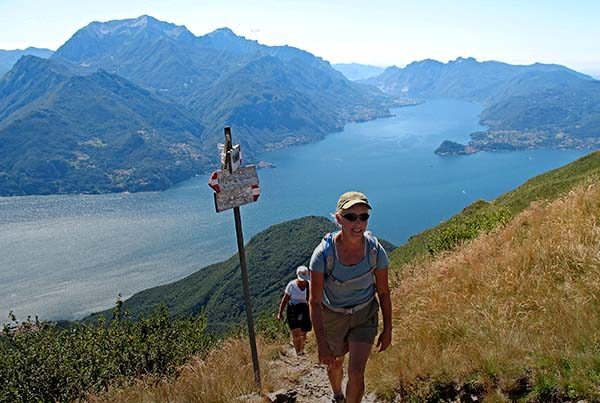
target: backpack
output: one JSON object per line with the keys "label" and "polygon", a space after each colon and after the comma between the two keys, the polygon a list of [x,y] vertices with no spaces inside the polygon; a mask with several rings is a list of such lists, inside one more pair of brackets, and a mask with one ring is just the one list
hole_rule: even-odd
{"label": "backpack", "polygon": [[371,275],[374,283],[375,281],[374,271],[377,267],[379,247],[381,247],[376,237],[369,231],[365,231],[364,236],[366,240],[370,269],[369,271],[359,276],[343,281],[337,280],[333,274],[335,254],[333,239],[335,233],[327,233],[323,239],[325,243],[325,245],[323,252],[325,263],[327,278],[339,285],[347,285],[363,279],[366,276]]}

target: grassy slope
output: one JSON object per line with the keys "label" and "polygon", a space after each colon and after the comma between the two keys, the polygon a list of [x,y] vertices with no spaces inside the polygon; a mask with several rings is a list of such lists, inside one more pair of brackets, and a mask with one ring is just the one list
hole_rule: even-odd
{"label": "grassy slope", "polygon": [[387,354],[376,355],[369,367],[369,384],[381,394],[419,401],[469,401],[474,397],[481,401],[576,401],[580,399],[600,400],[600,367],[600,228],[597,221],[600,216],[600,186],[595,177],[551,204],[535,203],[503,227],[447,253],[431,259],[418,259],[404,266],[398,274],[397,285],[393,293],[395,330],[394,345]]}
{"label": "grassy slope", "polygon": [[[597,254],[599,248],[596,223],[600,193],[597,183],[600,176],[600,152],[594,152],[570,164],[538,176],[491,202],[477,201],[447,221],[412,238],[390,255],[390,268],[395,271],[396,343],[389,355],[377,359],[370,366],[371,385],[384,395],[400,394],[420,400],[453,399],[484,395],[492,401],[541,399],[542,401],[580,396],[599,398],[596,385],[600,382],[600,362],[598,358],[598,316],[597,287],[600,281]],[[383,365],[391,369],[385,377],[377,368]]]}
{"label": "grassy slope", "polygon": [[513,190],[499,197],[491,203],[481,200],[475,202],[456,215],[445,222],[410,238],[407,243],[397,248],[390,256],[390,268],[399,267],[420,255],[424,255],[453,247],[462,241],[474,238],[480,233],[494,228],[497,224],[504,223],[509,219],[524,210],[531,202],[539,200],[554,200],[585,179],[593,175],[600,175],[600,152],[596,151],[563,167],[548,172],[535,177]]}

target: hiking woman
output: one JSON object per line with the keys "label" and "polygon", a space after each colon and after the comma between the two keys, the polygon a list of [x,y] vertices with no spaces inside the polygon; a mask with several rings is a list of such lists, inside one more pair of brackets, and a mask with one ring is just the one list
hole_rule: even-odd
{"label": "hiking woman", "polygon": [[[334,395],[333,402],[360,402],[364,394],[364,372],[369,355],[376,338],[379,351],[383,351],[390,345],[392,336],[391,305],[388,283],[388,259],[385,251],[376,238],[366,231],[371,206],[366,196],[362,193],[353,191],[342,194],[337,203],[335,218],[340,230],[326,236],[314,250],[310,263],[310,312],[317,342],[318,354],[320,362],[327,365],[327,371]],[[345,354],[349,352],[348,379],[344,396],[342,389],[343,365]],[[379,306],[381,309],[383,321],[383,329],[377,338]]]}
{"label": "hiking woman", "polygon": [[287,307],[286,313],[287,321],[292,333],[293,344],[297,355],[304,355],[304,348],[306,341],[306,333],[310,331],[312,327],[309,312],[308,302],[309,296],[309,272],[307,266],[299,266],[296,271],[297,278],[289,282],[286,287],[279,308],[277,319],[282,321],[283,315],[283,310]]}

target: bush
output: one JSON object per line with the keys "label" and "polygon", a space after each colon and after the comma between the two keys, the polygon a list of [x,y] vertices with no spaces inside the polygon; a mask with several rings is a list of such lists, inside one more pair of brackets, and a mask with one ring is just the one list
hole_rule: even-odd
{"label": "bush", "polygon": [[6,326],[0,344],[0,402],[72,401],[84,397],[86,393],[103,391],[110,384],[146,374],[161,375],[172,375],[191,355],[206,352],[211,344],[211,339],[205,334],[206,322],[204,317],[170,319],[167,309],[163,305],[151,315],[134,322],[121,312],[121,302],[117,301],[113,320],[108,323],[101,319],[94,325],[75,324],[63,331],[54,325],[28,321],[19,325],[17,331],[9,332]]}

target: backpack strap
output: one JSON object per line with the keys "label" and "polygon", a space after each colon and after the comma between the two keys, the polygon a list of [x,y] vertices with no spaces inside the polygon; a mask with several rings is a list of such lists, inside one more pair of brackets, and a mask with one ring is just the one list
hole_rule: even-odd
{"label": "backpack strap", "polygon": [[377,238],[369,231],[365,231],[364,236],[367,242],[367,250],[369,261],[370,268],[373,270],[377,268],[378,256],[380,245]]}
{"label": "backpack strap", "polygon": [[335,255],[335,250],[333,250],[334,245],[333,241],[334,233],[329,232],[331,233],[327,233],[323,239],[325,243],[323,254],[325,261],[326,270],[328,276],[331,276],[333,271]]}

